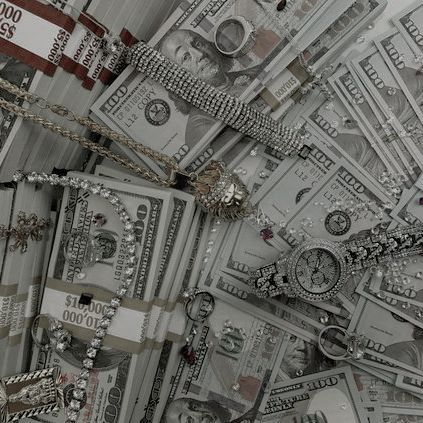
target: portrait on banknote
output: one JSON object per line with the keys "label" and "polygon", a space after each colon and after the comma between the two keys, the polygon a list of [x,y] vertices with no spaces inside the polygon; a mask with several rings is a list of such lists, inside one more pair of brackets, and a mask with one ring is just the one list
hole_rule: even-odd
{"label": "portrait on banknote", "polygon": [[288,343],[281,363],[279,372],[276,378],[276,382],[326,370],[332,367],[334,363],[327,359],[319,350],[317,346],[294,335],[288,335]]}
{"label": "portrait on banknote", "polygon": [[419,370],[423,372],[423,329],[415,326],[412,334],[413,340],[397,342],[387,346],[384,354],[401,362]]}
{"label": "portrait on banknote", "polygon": [[164,421],[168,423],[195,422],[222,423],[226,423],[230,421],[231,413],[216,401],[210,400],[201,401],[193,398],[186,397],[184,398],[179,398],[170,403],[164,415]]}
{"label": "portrait on banknote", "polygon": [[[207,40],[200,34],[188,29],[178,29],[167,34],[161,41],[159,47],[161,53],[198,77],[216,88],[238,97],[248,86],[251,80],[249,72],[253,78],[255,74],[254,70],[232,71],[234,60],[218,51],[212,42]],[[211,116],[192,106],[177,96],[169,92],[169,97],[174,103],[178,111],[188,116],[185,138],[185,144],[191,148],[195,142],[205,134],[216,121]],[[224,134],[230,138],[237,132],[228,130]]]}

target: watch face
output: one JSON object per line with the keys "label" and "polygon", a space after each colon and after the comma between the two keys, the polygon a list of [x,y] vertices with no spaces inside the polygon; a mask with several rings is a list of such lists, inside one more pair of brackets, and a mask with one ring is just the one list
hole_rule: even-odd
{"label": "watch face", "polygon": [[314,248],[304,251],[299,257],[295,267],[295,274],[298,284],[306,291],[312,294],[321,294],[326,293],[335,287],[341,275],[339,262],[337,259],[330,251],[320,248]]}
{"label": "watch face", "polygon": [[287,267],[287,275],[289,284],[296,296],[311,301],[324,301],[336,295],[342,285],[345,281],[347,275],[345,258],[345,249],[342,243],[333,242],[325,240],[313,239],[301,244],[294,249],[288,260]]}

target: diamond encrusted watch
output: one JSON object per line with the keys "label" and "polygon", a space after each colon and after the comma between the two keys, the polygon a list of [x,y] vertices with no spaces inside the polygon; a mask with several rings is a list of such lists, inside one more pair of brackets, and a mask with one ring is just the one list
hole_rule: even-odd
{"label": "diamond encrusted watch", "polygon": [[302,242],[290,252],[282,254],[276,262],[260,268],[252,272],[249,282],[253,287],[254,293],[261,298],[265,298],[283,295],[290,297],[298,297],[310,301],[324,301],[336,295],[345,283],[352,272],[386,263],[402,258],[423,253],[423,225],[416,225],[408,227],[387,231],[382,230],[377,234],[373,234],[367,237],[339,242],[320,239],[312,239]]}

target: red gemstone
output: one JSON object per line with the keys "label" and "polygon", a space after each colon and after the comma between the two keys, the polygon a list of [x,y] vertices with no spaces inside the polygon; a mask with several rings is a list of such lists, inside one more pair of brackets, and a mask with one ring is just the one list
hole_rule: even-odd
{"label": "red gemstone", "polygon": [[423,197],[420,197],[419,200],[419,205],[423,205]]}
{"label": "red gemstone", "polygon": [[185,360],[189,365],[193,365],[195,362],[196,358],[196,354],[194,348],[190,345],[186,345],[182,347],[180,351],[181,354]]}
{"label": "red gemstone", "polygon": [[261,230],[260,233],[261,238],[265,241],[273,238],[273,232],[271,228],[265,228]]}

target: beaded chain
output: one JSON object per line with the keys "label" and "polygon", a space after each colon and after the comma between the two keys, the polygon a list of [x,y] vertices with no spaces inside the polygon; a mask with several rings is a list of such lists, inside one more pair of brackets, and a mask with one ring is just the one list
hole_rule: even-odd
{"label": "beaded chain", "polygon": [[66,412],[67,419],[65,423],[72,423],[77,421],[82,405],[81,405],[85,395],[91,370],[94,366],[95,359],[111,324],[112,320],[134,279],[136,261],[135,226],[120,197],[110,189],[101,184],[91,182],[82,178],[53,175],[33,172],[29,173],[15,172],[14,177],[14,182],[24,182],[40,184],[45,183],[55,186],[69,187],[75,189],[82,189],[92,194],[100,196],[109,202],[113,207],[123,225],[125,233],[123,239],[126,243],[126,267],[119,286],[115,292],[115,296],[111,300],[96,328],[94,337],[91,340],[86,352],[86,357],[82,362],[82,367],[75,384],[76,386],[72,393],[72,398],[67,407]]}
{"label": "beaded chain", "polygon": [[167,90],[173,93],[194,106],[235,129],[282,154],[289,156],[299,154],[303,147],[303,138],[297,130],[287,127],[236,98],[206,83],[164,56],[159,52],[144,42],[140,42],[128,50],[126,59],[128,64],[132,65],[139,71],[159,83]]}

